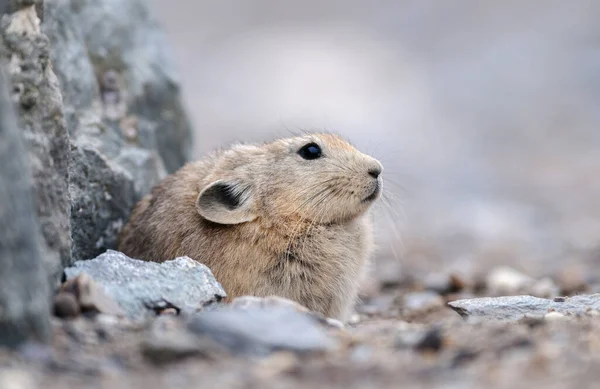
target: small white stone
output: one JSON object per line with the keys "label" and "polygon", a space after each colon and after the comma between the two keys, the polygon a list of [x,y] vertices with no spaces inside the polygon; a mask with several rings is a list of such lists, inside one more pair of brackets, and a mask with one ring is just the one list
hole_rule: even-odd
{"label": "small white stone", "polygon": [[523,289],[535,284],[535,280],[531,277],[509,267],[497,267],[490,272],[486,279],[487,286],[492,294],[497,295],[508,295],[517,293]]}
{"label": "small white stone", "polygon": [[0,372],[0,388],[9,389],[32,389],[36,387],[35,383],[33,379],[29,373],[23,370],[4,370]]}
{"label": "small white stone", "polygon": [[95,319],[99,324],[109,326],[117,326],[120,322],[120,318],[114,315],[104,313],[100,313],[96,315]]}
{"label": "small white stone", "polygon": [[548,313],[544,316],[546,320],[551,321],[553,321],[564,320],[568,318],[563,314],[558,312],[553,311],[555,312],[550,312]]}
{"label": "small white stone", "polygon": [[556,285],[552,279],[548,278],[544,278],[537,281],[532,285],[531,289],[528,293],[536,297],[545,298],[550,298],[556,296],[560,293],[560,288]]}
{"label": "small white stone", "polygon": [[342,329],[344,328],[344,324],[340,321],[336,319],[327,317],[326,319],[325,319],[328,326],[335,328]]}
{"label": "small white stone", "polygon": [[351,315],[347,322],[347,323],[351,325],[356,324],[358,324],[361,320],[361,319],[360,315],[355,313],[356,314]]}
{"label": "small white stone", "polygon": [[444,304],[443,298],[434,292],[428,291],[424,291],[422,292],[414,292],[408,293],[403,296],[403,301],[404,309],[407,313],[411,313],[424,312],[437,308],[442,307]]}

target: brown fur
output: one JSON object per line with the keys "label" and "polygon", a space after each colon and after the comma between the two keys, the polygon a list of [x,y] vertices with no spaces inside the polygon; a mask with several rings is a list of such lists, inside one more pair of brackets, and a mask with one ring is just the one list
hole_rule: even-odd
{"label": "brown fur", "polygon": [[[357,150],[338,136],[327,134],[311,134],[305,136],[283,139],[260,145],[237,145],[185,166],[168,177],[139,202],[121,234],[119,250],[134,258],[159,262],[186,255],[208,266],[226,290],[229,299],[243,295],[265,296],[276,295],[294,300],[322,314],[344,320],[355,302],[358,286],[373,248],[371,220],[368,211],[373,201],[363,201],[376,190],[379,197],[382,181],[367,174],[370,169],[382,170],[379,162]],[[240,203],[232,209],[225,207],[205,190],[217,181],[226,183],[240,195]],[[304,160],[297,151],[308,142],[316,142],[322,149],[323,157],[313,160]]]}

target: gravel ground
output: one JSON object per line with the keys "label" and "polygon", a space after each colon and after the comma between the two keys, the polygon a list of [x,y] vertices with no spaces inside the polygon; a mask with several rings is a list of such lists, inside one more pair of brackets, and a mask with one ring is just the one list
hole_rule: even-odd
{"label": "gravel ground", "polygon": [[[395,315],[376,313],[362,314],[357,322],[342,329],[330,328],[326,330],[330,337],[337,340],[337,346],[329,351],[304,354],[280,351],[261,358],[233,354],[206,343],[199,352],[187,353],[184,345],[149,348],[147,344],[152,337],[150,328],[100,316],[54,321],[54,343],[52,347],[29,346],[14,354],[0,353],[0,381],[2,388],[31,388],[43,386],[47,388],[80,387],[118,388],[141,387],[219,387],[225,388],[252,387],[287,388],[336,387],[353,388],[376,387],[386,388],[457,387],[523,388],[534,387],[558,388],[567,387],[590,387],[600,379],[600,325],[597,314],[572,318],[549,315],[545,318],[525,318],[512,323],[489,321],[470,323],[440,303],[408,314],[399,302],[404,292],[397,289],[391,306],[383,308],[386,312],[405,312]],[[156,320],[176,325],[181,318],[162,318]]]}

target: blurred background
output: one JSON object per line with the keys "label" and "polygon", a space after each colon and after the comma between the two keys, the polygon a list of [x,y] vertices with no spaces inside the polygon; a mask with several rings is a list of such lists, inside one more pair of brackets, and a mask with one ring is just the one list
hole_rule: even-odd
{"label": "blurred background", "polygon": [[505,264],[531,274],[544,275],[567,268],[596,276],[600,238],[600,35],[599,1],[517,0],[486,2],[476,0],[432,1],[415,0],[277,1],[153,0],[155,12],[168,35],[182,79],[183,92],[196,129],[196,157],[233,141],[261,141],[303,130],[339,131],[360,149],[383,161],[387,195],[376,211],[379,250],[377,260],[378,277],[394,277],[402,271],[421,272],[433,269],[469,273],[484,272],[494,265]]}

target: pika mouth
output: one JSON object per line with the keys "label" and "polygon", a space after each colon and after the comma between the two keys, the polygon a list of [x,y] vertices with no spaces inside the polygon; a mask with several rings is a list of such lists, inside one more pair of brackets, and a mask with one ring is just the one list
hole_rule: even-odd
{"label": "pika mouth", "polygon": [[374,201],[378,196],[381,190],[381,186],[380,186],[379,182],[376,182],[375,188],[374,188],[372,193],[361,201],[362,203],[366,203]]}

